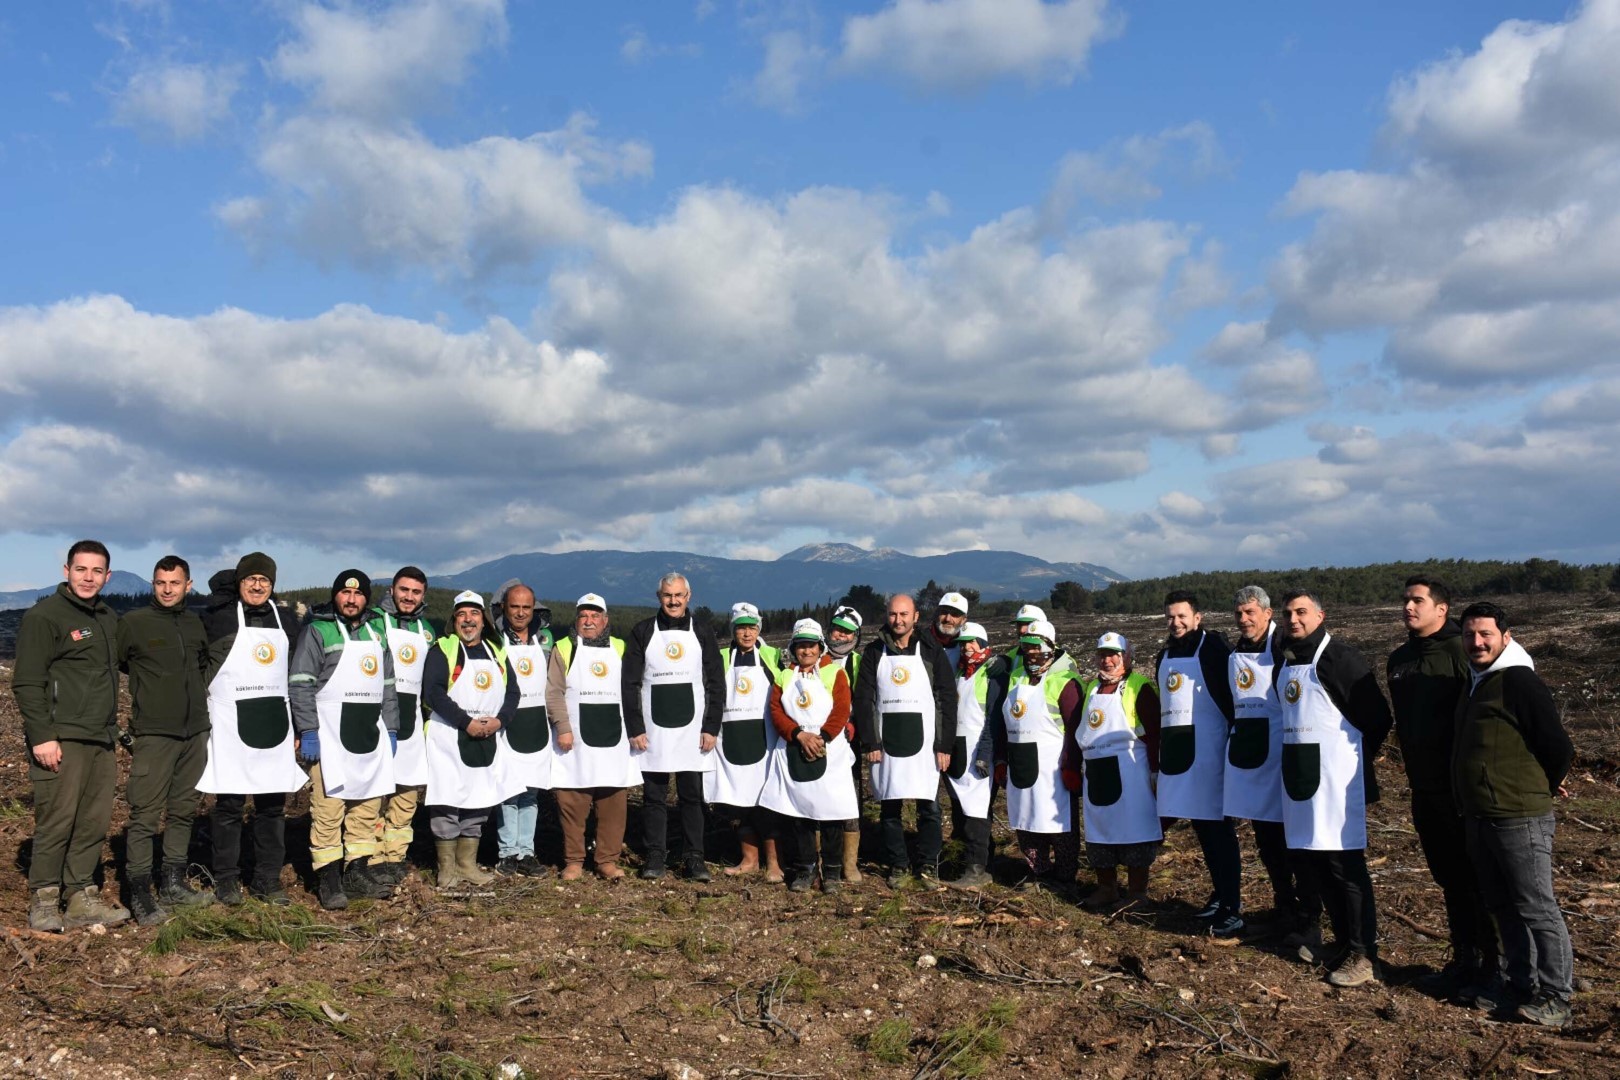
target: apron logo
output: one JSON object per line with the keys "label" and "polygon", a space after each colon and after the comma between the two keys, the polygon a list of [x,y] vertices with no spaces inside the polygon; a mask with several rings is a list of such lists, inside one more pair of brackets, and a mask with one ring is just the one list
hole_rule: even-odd
{"label": "apron logo", "polygon": [[1252,688],[1255,682],[1254,670],[1244,665],[1238,670],[1236,682],[1239,689],[1246,691]]}
{"label": "apron logo", "polygon": [[684,654],[684,649],[680,642],[671,642],[665,647],[664,652],[667,658],[672,661],[679,661]]}
{"label": "apron logo", "polygon": [[739,676],[736,681],[736,690],[738,694],[746,695],[751,693],[752,689],[752,685],[747,676]]}
{"label": "apron logo", "polygon": [[1166,685],[1168,692],[1173,693],[1179,691],[1185,682],[1185,678],[1181,672],[1177,671],[1172,671],[1168,677]]}
{"label": "apron logo", "polygon": [[596,677],[601,678],[605,678],[608,673],[608,666],[603,661],[594,661],[590,666],[591,673]]}
{"label": "apron logo", "polygon": [[1021,719],[1025,714],[1027,710],[1026,705],[1022,698],[1014,700],[1011,711],[1013,719]]}
{"label": "apron logo", "polygon": [[533,674],[533,665],[532,660],[528,657],[521,657],[516,662],[514,666],[517,674],[526,678]]}
{"label": "apron logo", "polygon": [[902,667],[896,667],[891,670],[890,679],[896,685],[903,685],[909,681],[909,669]]}
{"label": "apron logo", "polygon": [[398,651],[398,659],[401,664],[409,665],[415,662],[418,655],[415,646],[411,644],[403,644]]}
{"label": "apron logo", "polygon": [[1300,700],[1301,694],[1301,687],[1298,679],[1290,679],[1285,690],[1285,698],[1289,704],[1295,704]]}
{"label": "apron logo", "polygon": [[1104,712],[1100,709],[1094,709],[1089,712],[1087,722],[1089,727],[1094,730],[1100,728],[1104,722]]}
{"label": "apron logo", "polygon": [[474,685],[477,690],[481,691],[488,690],[491,686],[493,681],[492,676],[488,671],[478,671],[474,677]]}
{"label": "apron logo", "polygon": [[369,677],[373,677],[377,675],[380,666],[377,657],[370,655],[366,655],[361,658],[360,663],[360,669],[363,674]]}
{"label": "apron logo", "polygon": [[808,708],[811,704],[811,697],[807,689],[800,687],[796,700],[798,707],[803,708]]}
{"label": "apron logo", "polygon": [[270,642],[261,642],[254,649],[252,654],[255,661],[262,665],[269,665],[276,659],[276,650]]}

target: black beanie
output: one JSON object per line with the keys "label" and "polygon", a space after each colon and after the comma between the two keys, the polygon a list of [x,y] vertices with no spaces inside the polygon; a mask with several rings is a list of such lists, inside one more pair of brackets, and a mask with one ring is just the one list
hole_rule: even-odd
{"label": "black beanie", "polygon": [[243,556],[236,566],[235,577],[238,582],[255,575],[262,575],[268,578],[274,586],[277,572],[276,563],[265,553],[256,551]]}
{"label": "black beanie", "polygon": [[368,576],[363,572],[357,569],[349,569],[339,573],[334,580],[331,592],[334,601],[339,591],[350,588],[358,590],[365,596],[366,602],[370,603],[372,585]]}

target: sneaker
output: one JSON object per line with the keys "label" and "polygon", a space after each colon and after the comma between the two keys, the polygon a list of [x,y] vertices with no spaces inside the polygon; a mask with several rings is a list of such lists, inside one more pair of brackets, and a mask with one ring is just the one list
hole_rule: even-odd
{"label": "sneaker", "polygon": [[533,878],[543,878],[549,876],[552,871],[550,867],[540,861],[534,854],[530,853],[517,857],[515,866],[517,875]]}
{"label": "sneaker", "polygon": [[696,883],[708,883],[713,879],[703,859],[696,857],[686,859],[686,875],[689,880]]}
{"label": "sneaker", "polygon": [[1210,935],[1217,938],[1234,938],[1239,936],[1245,928],[1245,919],[1236,911],[1223,910],[1212,922],[1209,929]]}
{"label": "sneaker", "polygon": [[993,883],[993,879],[982,866],[968,866],[961,875],[947,884],[953,888],[963,890],[974,890],[981,889]]}
{"label": "sneaker", "polygon": [[1516,1018],[1545,1027],[1559,1029],[1569,1026],[1572,1018],[1570,1003],[1545,990],[1541,990],[1532,1001],[1518,1005],[1515,1012]]}
{"label": "sneaker", "polygon": [[1211,920],[1216,918],[1223,912],[1224,907],[1216,895],[1211,894],[1203,908],[1196,912],[1193,917],[1204,920]]}
{"label": "sneaker", "polygon": [[98,924],[106,926],[118,925],[130,918],[130,911],[116,902],[109,902],[102,897],[98,887],[92,885],[81,889],[70,898],[63,916],[63,926],[68,927],[80,927]]}
{"label": "sneaker", "polygon": [[1359,986],[1376,981],[1377,977],[1372,961],[1366,956],[1353,953],[1346,956],[1329,974],[1328,980],[1333,986],[1346,988]]}
{"label": "sneaker", "polygon": [[129,881],[129,907],[139,926],[148,927],[160,925],[168,920],[169,914],[160,904],[154,892],[151,877],[132,877]]}
{"label": "sneaker", "polygon": [[46,887],[34,891],[31,898],[28,920],[30,930],[45,932],[60,932],[65,929],[60,908],[60,887]]}
{"label": "sneaker", "polygon": [[1285,949],[1294,950],[1306,947],[1319,948],[1322,942],[1322,933],[1319,926],[1306,926],[1290,932],[1282,939],[1282,944]]}
{"label": "sneaker", "polygon": [[216,880],[214,890],[215,897],[222,905],[234,907],[244,903],[245,898],[239,877],[221,877]]}

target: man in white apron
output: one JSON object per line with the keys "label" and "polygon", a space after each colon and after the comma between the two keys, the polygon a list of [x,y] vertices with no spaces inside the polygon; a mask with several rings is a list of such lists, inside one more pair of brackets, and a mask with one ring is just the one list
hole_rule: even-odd
{"label": "man in white apron", "polygon": [[991,652],[986,631],[980,623],[964,622],[957,635],[959,656],[955,665],[957,698],[956,731],[946,776],[953,809],[953,835],[964,838],[963,872],[948,884],[961,889],[976,889],[992,883],[987,868],[991,845],[990,806],[993,796],[993,726],[986,721],[992,710],[999,709],[1006,690],[1007,664],[1005,658]]}
{"label": "man in white apron", "polygon": [[632,758],[621,705],[622,687],[621,670],[626,642],[611,635],[606,600],[592,592],[577,600],[573,633],[557,639],[551,655],[547,686],[547,707],[555,739],[552,780],[563,830],[564,856],[563,881],[582,878],[586,854],[586,827],[593,810],[596,817],[594,861],[597,874],[610,882],[625,876],[620,867],[627,811],[627,787],[642,781]]}
{"label": "man in white apron", "polygon": [[1207,920],[1222,937],[1241,933],[1241,857],[1234,824],[1225,816],[1223,787],[1233,710],[1228,668],[1230,649],[1220,635],[1203,629],[1198,599],[1192,592],[1177,590],[1167,594],[1164,607],[1168,638],[1156,664],[1162,721],[1157,798],[1160,814],[1167,824],[1174,819],[1188,818],[1200,845],[1213,890],[1196,917]]}
{"label": "man in white apron", "polygon": [[521,698],[521,691],[479,594],[464,590],[453,600],[452,633],[441,637],[429,654],[424,672],[423,699],[430,714],[427,733],[428,773],[426,796],[438,862],[438,887],[443,891],[464,882],[481,887],[496,877],[476,862],[482,830],[494,807],[518,789],[507,770],[497,733],[514,717]]}
{"label": "man in white apron", "polygon": [[1016,831],[1019,847],[1030,873],[1065,890],[1074,887],[1078,866],[1079,826],[1076,802],[1082,779],[1071,749],[1069,729],[1080,706],[1082,685],[1071,657],[1057,645],[1056,630],[1048,620],[1028,622],[1019,643],[1019,655],[1009,675],[1003,705],[997,716],[998,771],[1003,773],[1007,786],[1008,823]]}
{"label": "man in white apron", "polygon": [[345,909],[349,899],[386,899],[393,887],[373,877],[367,868],[376,851],[382,797],[394,793],[393,752],[399,725],[392,664],[385,638],[369,623],[370,579],[356,568],[341,572],[333,582],[330,606],[316,611],[298,639],[289,668],[289,699],[299,740],[299,756],[308,767],[311,782],[310,849],[320,905],[327,910]]}
{"label": "man in white apron", "polygon": [[525,786],[498,807],[498,869],[503,873],[529,877],[543,877],[550,871],[535,855],[542,794],[548,805],[555,805],[550,793],[553,750],[546,707],[550,638],[535,627],[536,598],[532,588],[519,582],[506,587],[498,603],[502,612],[497,620],[503,635],[506,651],[521,690],[520,704],[511,724],[500,732],[504,753],[511,753],[510,764]]}
{"label": "man in white apron", "polygon": [[915,601],[907,594],[896,594],[888,600],[885,626],[877,639],[864,649],[854,695],[854,712],[860,740],[871,768],[873,793],[881,804],[880,826],[884,860],[891,885],[899,886],[911,876],[911,863],[906,850],[902,813],[906,800],[915,802],[917,823],[917,875],[930,885],[936,882],[943,830],[938,799],[940,776],[949,766],[956,725],[956,681],[943,652],[926,635],[917,633]]}
{"label": "man in white apron", "polygon": [[685,576],[670,572],[661,578],[656,589],[659,613],[633,627],[627,639],[622,672],[622,697],[625,724],[643,779],[642,823],[645,861],[639,877],[652,881],[666,874],[668,812],[667,803],[672,777],[677,791],[684,842],[683,858],[688,879],[701,883],[711,880],[704,858],[705,811],[703,774],[715,768],[715,752],[726,696],[724,668],[712,628],[695,622],[689,608],[691,590]]}
{"label": "man in white apron", "polygon": [[1374,897],[1366,862],[1366,805],[1378,798],[1370,767],[1393,723],[1388,705],[1367,662],[1357,650],[1327,633],[1320,601],[1309,593],[1295,590],[1283,596],[1285,634],[1274,679],[1283,714],[1283,817],[1290,854],[1308,895],[1315,895],[1327,910],[1336,939],[1332,949],[1317,948],[1320,938],[1301,947],[1304,958],[1325,961],[1330,970],[1329,981],[1344,988],[1376,980],[1377,945]]}
{"label": "man in white apron", "polygon": [[1159,697],[1153,681],[1134,671],[1130,640],[1115,631],[1101,635],[1096,646],[1097,679],[1082,684],[1082,703],[1070,727],[1072,735],[1071,757],[1079,756],[1084,772],[1082,803],[1087,860],[1098,876],[1098,888],[1085,902],[1093,910],[1109,910],[1119,904],[1118,866],[1127,868],[1126,903],[1146,903],[1150,869],[1162,845],[1162,831],[1153,784],[1157,769],[1157,750],[1160,727]]}
{"label": "man in white apron", "polygon": [[385,640],[393,667],[399,722],[394,760],[395,792],[384,799],[378,850],[368,866],[372,876],[385,884],[397,887],[408,871],[407,853],[414,838],[413,822],[427,780],[426,729],[421,704],[421,686],[427,655],[438,634],[423,616],[427,585],[426,573],[413,565],[397,570],[388,592],[372,613],[371,628]]}
{"label": "man in white apron", "polygon": [[265,901],[283,905],[290,902],[279,880],[285,857],[285,796],[300,789],[307,779],[295,760],[295,738],[288,701],[287,667],[291,654],[288,626],[294,625],[292,612],[284,612],[273,598],[276,563],[261,551],[243,556],[234,570],[221,571],[210,578],[211,596],[203,621],[210,644],[208,705],[210,717],[208,760],[197,788],[217,796],[209,818],[216,899],[229,906],[243,903],[240,860],[244,810],[249,796],[254,800],[252,892]]}
{"label": "man in white apron", "polygon": [[796,621],[789,649],[792,660],[779,674],[770,696],[771,719],[778,741],[771,751],[770,766],[759,804],[790,822],[795,840],[790,892],[810,891],[818,870],[817,839],[820,843],[819,869],[824,893],[836,893],[842,885],[843,822],[856,810],[855,790],[848,763],[855,756],[847,738],[851,691],[842,665],[826,656],[821,625],[811,618]]}
{"label": "man in white apron", "polygon": [[1271,601],[1264,589],[1251,585],[1238,590],[1233,611],[1240,635],[1229,658],[1229,682],[1233,703],[1234,720],[1227,751],[1223,796],[1224,810],[1229,819],[1251,821],[1258,855],[1273,888],[1273,917],[1297,922],[1300,909],[1298,890],[1288,855],[1282,820],[1281,752],[1282,728],[1279,700],[1273,692],[1276,644],[1280,635],[1272,619]]}
{"label": "man in white apron", "polygon": [[738,864],[723,871],[730,877],[751,873],[760,867],[763,850],[767,882],[782,882],[776,835],[768,814],[757,806],[769,768],[769,751],[776,740],[769,718],[770,691],[785,663],[780,650],[760,642],[760,612],[754,604],[738,601],[731,608],[732,642],[721,652],[727,689],[715,768],[703,775],[705,797],[716,812],[729,819],[737,835],[741,857]]}
{"label": "man in white apron", "polygon": [[[859,649],[864,620],[858,609],[843,603],[834,611],[826,630],[827,656],[841,666],[852,689],[857,682],[861,657]],[[858,867],[862,819],[858,814],[844,823],[843,864],[843,881],[852,884],[860,884],[863,879]],[[855,754],[851,770],[858,806],[863,793],[861,754]]]}
{"label": "man in white apron", "polygon": [[948,663],[953,670],[957,668],[960,652],[960,635],[967,622],[969,602],[961,592],[951,591],[943,594],[936,605],[933,622],[928,632],[937,646],[945,652]]}

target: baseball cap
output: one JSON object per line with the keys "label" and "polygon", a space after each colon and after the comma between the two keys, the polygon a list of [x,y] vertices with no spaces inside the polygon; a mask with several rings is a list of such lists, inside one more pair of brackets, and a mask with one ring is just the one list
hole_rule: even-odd
{"label": "baseball cap", "polygon": [[456,595],[453,602],[453,609],[465,606],[472,606],[484,609],[484,598],[477,592],[470,590],[464,590]]}
{"label": "baseball cap", "polygon": [[1046,615],[1043,609],[1033,604],[1025,604],[1018,611],[1014,618],[1014,623],[1023,624],[1046,620]]}
{"label": "baseball cap", "polygon": [[839,627],[852,633],[858,633],[863,627],[863,618],[855,608],[847,606],[841,606],[834,613],[831,619],[832,625]]}
{"label": "baseball cap", "polygon": [[955,609],[965,616],[969,611],[969,604],[966,598],[959,592],[947,592],[941,596],[935,609]]}
{"label": "baseball cap", "polygon": [[1127,638],[1116,632],[1106,632],[1098,638],[1096,647],[1097,651],[1130,652],[1130,644]]}
{"label": "baseball cap", "polygon": [[962,627],[958,635],[959,640],[974,640],[988,643],[988,637],[985,629],[981,624],[974,622],[967,622]]}
{"label": "baseball cap", "polygon": [[760,613],[758,607],[748,602],[737,602],[732,605],[730,619],[732,626],[758,626],[760,622]]}
{"label": "baseball cap", "polygon": [[593,608],[606,614],[607,604],[603,597],[595,593],[586,593],[576,601],[576,609]]}
{"label": "baseball cap", "polygon": [[1044,619],[1037,619],[1030,622],[1025,626],[1023,635],[1020,639],[1021,644],[1056,644],[1056,633],[1052,624]]}
{"label": "baseball cap", "polygon": [[823,641],[823,631],[820,623],[814,619],[804,618],[795,622],[792,631],[792,641],[813,641],[819,643]]}

